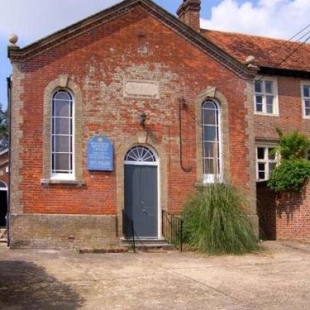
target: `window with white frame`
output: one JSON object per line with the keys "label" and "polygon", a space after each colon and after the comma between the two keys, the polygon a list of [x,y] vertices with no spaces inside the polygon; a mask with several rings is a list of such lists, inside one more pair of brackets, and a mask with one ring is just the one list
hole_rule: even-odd
{"label": "window with white frame", "polygon": [[310,118],[310,82],[307,84],[302,84],[302,95],[303,109],[303,113],[304,117]]}
{"label": "window with white frame", "polygon": [[277,91],[276,82],[274,79],[268,78],[262,78],[254,81],[254,89],[255,97],[254,95],[255,111],[256,113],[263,114],[277,115],[278,114]]}
{"label": "window with white frame", "polygon": [[51,119],[52,123],[51,134],[51,174],[52,178],[59,179],[74,179],[74,153],[73,120],[74,116],[73,107],[73,98],[71,93],[68,90],[62,89],[54,92],[52,99],[52,114]]}
{"label": "window with white frame", "polygon": [[202,105],[202,147],[203,153],[202,157],[203,161],[203,175],[204,183],[212,183],[216,181],[220,181],[222,174],[221,152],[220,117],[220,112],[219,107],[217,103],[211,100],[205,100]]}
{"label": "window with white frame", "polygon": [[269,146],[257,146],[256,151],[256,177],[258,181],[263,181],[268,180],[274,168],[277,166],[278,162],[278,157],[276,153],[275,152],[275,147]]}

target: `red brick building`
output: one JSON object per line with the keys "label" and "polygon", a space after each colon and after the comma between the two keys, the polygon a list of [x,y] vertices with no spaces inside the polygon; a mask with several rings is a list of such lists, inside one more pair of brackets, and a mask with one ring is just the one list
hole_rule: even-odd
{"label": "red brick building", "polygon": [[176,18],[149,0],[127,0],[23,48],[18,47],[13,39],[8,50],[13,69],[11,89],[10,232],[10,246],[15,247],[58,247],[117,244],[123,235],[123,210],[134,220],[136,232],[140,238],[157,239],[162,238],[161,215],[162,210],[179,215],[184,201],[197,185],[218,181],[229,182],[242,189],[252,198],[248,213],[258,232],[258,221],[256,203],[256,181],[266,179],[273,163],[267,153],[278,140],[273,127],[279,126],[286,130],[295,128],[307,133],[309,124],[309,45],[299,48],[285,63],[279,61],[297,46],[283,41],[203,30],[199,26],[200,0],[186,0],[181,3]]}
{"label": "red brick building", "polygon": [[[310,206],[309,185],[305,188],[303,193],[285,194],[277,195],[268,189],[266,182],[276,162],[275,156],[270,156],[270,151],[277,145],[278,135],[275,128],[281,128],[284,133],[296,130],[310,137],[310,45],[301,42],[295,43],[287,41],[238,34],[204,30],[203,32],[206,37],[241,62],[248,53],[256,57],[252,64],[258,66],[258,71],[254,83],[254,133],[256,152],[257,208],[261,237],[268,239],[290,239],[306,241],[310,241]],[[270,101],[268,104],[268,96]]]}

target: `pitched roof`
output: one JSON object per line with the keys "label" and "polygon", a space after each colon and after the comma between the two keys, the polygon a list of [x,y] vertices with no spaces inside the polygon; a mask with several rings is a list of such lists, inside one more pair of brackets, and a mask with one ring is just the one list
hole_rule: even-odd
{"label": "pitched roof", "polygon": [[122,18],[138,6],[143,9],[155,18],[187,40],[205,52],[210,56],[237,74],[244,77],[251,77],[256,74],[249,68],[222,49],[192,29],[177,18],[159,6],[151,0],[125,0],[111,7],[52,34],[23,48],[14,45],[8,47],[8,56],[12,62],[17,61],[24,61],[56,46],[64,43],[74,38],[86,33],[95,28],[118,18]]}
{"label": "pitched roof", "polygon": [[273,68],[278,69],[310,72],[310,44],[299,42],[294,42],[257,36],[248,35],[237,33],[233,33],[201,29],[201,34],[206,38],[229,54],[241,63],[245,63],[246,58],[252,54],[255,58],[254,64],[260,67]]}

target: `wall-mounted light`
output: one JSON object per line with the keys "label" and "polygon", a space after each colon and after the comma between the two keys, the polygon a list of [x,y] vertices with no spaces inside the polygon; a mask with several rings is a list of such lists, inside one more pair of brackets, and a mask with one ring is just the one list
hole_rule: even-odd
{"label": "wall-mounted light", "polygon": [[145,126],[146,118],[147,116],[145,112],[142,112],[140,115],[140,124],[141,126]]}
{"label": "wall-mounted light", "polygon": [[188,106],[184,97],[180,98],[179,99],[179,103],[182,109],[186,109],[187,107]]}

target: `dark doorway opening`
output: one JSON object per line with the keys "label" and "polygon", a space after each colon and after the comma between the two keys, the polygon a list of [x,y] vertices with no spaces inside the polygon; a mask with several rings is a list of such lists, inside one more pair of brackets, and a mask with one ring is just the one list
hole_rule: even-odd
{"label": "dark doorway opening", "polygon": [[7,206],[7,191],[0,191],[0,227],[5,227],[6,225]]}

